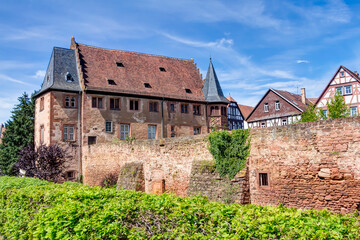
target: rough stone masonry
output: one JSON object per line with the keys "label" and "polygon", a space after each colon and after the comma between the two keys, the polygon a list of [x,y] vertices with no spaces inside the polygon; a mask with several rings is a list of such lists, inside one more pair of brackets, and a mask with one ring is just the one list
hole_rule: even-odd
{"label": "rough stone masonry", "polygon": [[[219,177],[209,163],[213,163],[213,159],[208,149],[208,143],[206,135],[170,139],[125,141],[92,145],[87,148],[84,154],[84,182],[91,185],[100,185],[106,175],[112,173],[119,174],[126,164],[133,163],[137,166],[142,165],[141,176],[136,181],[144,180],[141,189],[148,193],[170,192],[182,196],[190,196],[201,193],[214,200],[221,200],[225,202],[234,197],[235,202],[277,206],[280,202],[289,207],[322,209],[327,208],[333,211],[347,213],[360,208],[360,117],[297,124],[279,127],[251,129],[251,151],[247,165],[247,170],[238,175],[236,179],[228,181]],[[260,185],[260,174],[267,174],[267,185]],[[229,192],[233,191],[234,195],[229,196]]]}

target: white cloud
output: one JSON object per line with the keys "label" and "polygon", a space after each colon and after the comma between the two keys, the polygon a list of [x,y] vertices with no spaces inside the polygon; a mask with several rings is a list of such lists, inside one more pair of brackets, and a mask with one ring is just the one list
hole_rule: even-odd
{"label": "white cloud", "polygon": [[2,82],[6,81],[4,82],[8,81],[24,85],[35,86],[32,84],[30,84],[26,82],[19,80],[16,79],[3,74],[0,74],[0,81],[4,81]]}
{"label": "white cloud", "polygon": [[307,60],[298,60],[295,62],[299,64],[302,63],[309,63],[309,61]]}
{"label": "white cloud", "polygon": [[36,75],[32,76],[32,78],[41,79],[45,77],[46,71],[44,70],[39,70],[34,74]]}
{"label": "white cloud", "polygon": [[191,40],[184,38],[165,33],[162,33],[162,35],[170,39],[180,43],[194,47],[214,48],[228,48],[232,46],[233,45],[233,41],[232,39],[228,39],[222,38],[213,42],[204,42]]}

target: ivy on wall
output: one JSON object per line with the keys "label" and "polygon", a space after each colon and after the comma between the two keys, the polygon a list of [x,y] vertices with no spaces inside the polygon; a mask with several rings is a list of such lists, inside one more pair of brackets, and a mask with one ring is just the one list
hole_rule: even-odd
{"label": "ivy on wall", "polygon": [[209,151],[213,156],[215,160],[215,166],[221,177],[228,177],[229,179],[233,179],[237,173],[245,167],[246,160],[250,152],[250,144],[249,129],[236,129],[238,130],[226,131],[215,131],[210,133],[209,138]]}

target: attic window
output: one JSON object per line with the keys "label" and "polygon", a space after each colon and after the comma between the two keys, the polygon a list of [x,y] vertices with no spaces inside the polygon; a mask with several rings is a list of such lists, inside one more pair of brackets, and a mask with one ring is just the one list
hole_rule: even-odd
{"label": "attic window", "polygon": [[68,82],[72,82],[73,80],[73,79],[70,73],[68,72],[67,71],[65,78],[66,81]]}
{"label": "attic window", "polygon": [[47,79],[48,82],[50,80],[50,76],[48,74]]}
{"label": "attic window", "polygon": [[191,89],[186,89],[188,88],[185,89],[186,93],[190,93],[188,94],[192,93]]}
{"label": "attic window", "polygon": [[159,68],[161,72],[166,72],[165,68],[161,67]]}
{"label": "attic window", "polygon": [[115,81],[110,79],[108,79],[108,84],[111,85],[116,85]]}
{"label": "attic window", "polygon": [[148,83],[144,83],[144,87],[147,88],[152,88],[150,84]]}
{"label": "attic window", "polygon": [[340,76],[341,78],[345,77],[345,73],[342,71],[341,73],[340,71]]}
{"label": "attic window", "polygon": [[124,67],[123,63],[119,62],[116,62],[117,67]]}

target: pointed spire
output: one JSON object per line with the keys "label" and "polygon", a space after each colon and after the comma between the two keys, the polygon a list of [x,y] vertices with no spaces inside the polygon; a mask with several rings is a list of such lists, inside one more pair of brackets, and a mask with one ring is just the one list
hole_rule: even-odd
{"label": "pointed spire", "polygon": [[211,56],[210,58],[210,62],[208,70],[203,88],[203,92],[205,100],[209,102],[229,103],[229,101],[225,98],[223,93],[219,82],[215,71],[212,63]]}

